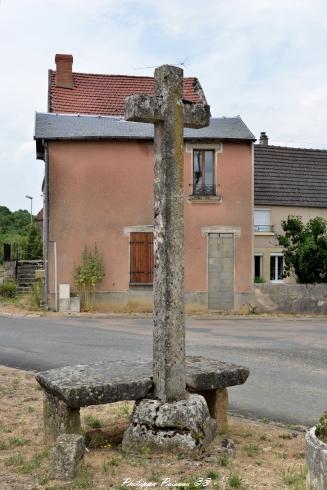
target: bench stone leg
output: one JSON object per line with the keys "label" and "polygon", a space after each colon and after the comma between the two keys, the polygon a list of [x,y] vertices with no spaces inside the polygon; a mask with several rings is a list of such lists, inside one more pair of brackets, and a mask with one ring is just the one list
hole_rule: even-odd
{"label": "bench stone leg", "polygon": [[217,423],[219,433],[225,433],[228,427],[227,415],[228,407],[228,393],[227,388],[222,388],[203,392],[202,394],[205,398],[208,406],[209,412],[211,417],[215,419]]}
{"label": "bench stone leg", "polygon": [[56,442],[58,436],[64,434],[78,434],[81,432],[80,411],[79,409],[73,409],[69,407],[61,400],[49,393],[44,392],[44,397],[43,406],[44,428],[45,443],[52,443]]}

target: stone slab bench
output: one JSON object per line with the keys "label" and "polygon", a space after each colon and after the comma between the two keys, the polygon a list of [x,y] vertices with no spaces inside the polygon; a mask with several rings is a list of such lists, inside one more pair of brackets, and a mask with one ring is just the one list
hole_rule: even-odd
{"label": "stone slab bench", "polygon": [[[37,373],[35,378],[44,390],[44,423],[45,437],[48,442],[54,442],[59,435],[67,433],[77,433],[81,432],[80,415],[80,408],[92,405],[105,404],[128,400],[138,400],[148,396],[153,392],[152,369],[152,362],[138,361],[120,361],[108,361],[83,365],[68,366]],[[220,431],[227,427],[228,387],[243,384],[249,376],[249,370],[244,367],[199,356],[187,356],[186,361],[186,383],[188,392],[198,393],[204,396],[207,402],[210,414],[217,422]]]}

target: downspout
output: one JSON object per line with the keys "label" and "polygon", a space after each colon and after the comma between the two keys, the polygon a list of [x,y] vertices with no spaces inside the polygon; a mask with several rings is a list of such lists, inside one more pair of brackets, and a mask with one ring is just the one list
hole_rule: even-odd
{"label": "downspout", "polygon": [[44,152],[45,171],[44,178],[43,206],[43,254],[45,271],[44,290],[44,307],[47,311],[49,309],[48,300],[48,276],[49,272],[48,263],[48,255],[49,233],[49,170],[48,147],[48,143],[43,140]]}

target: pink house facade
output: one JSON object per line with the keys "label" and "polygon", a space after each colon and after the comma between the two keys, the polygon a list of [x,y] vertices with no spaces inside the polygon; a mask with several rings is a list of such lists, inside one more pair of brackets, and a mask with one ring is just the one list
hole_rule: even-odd
{"label": "pink house facade", "polygon": [[[53,302],[55,265],[54,249],[56,248],[57,283],[68,283],[74,288],[72,276],[74,265],[79,262],[84,245],[91,247],[96,243],[103,257],[106,274],[97,291],[97,309],[105,310],[115,304],[121,304],[151,301],[153,273],[152,248],[153,213],[153,126],[145,124],[126,122],[120,113],[126,92],[119,94],[119,103],[110,101],[109,94],[103,96],[107,109],[100,103],[91,107],[95,82],[110,85],[112,76],[96,75],[81,88],[83,75],[69,71],[70,59],[64,59],[64,83],[60,86],[60,59],[57,63],[57,73],[50,72],[49,112],[36,114],[35,136],[37,147],[37,157],[45,161],[45,190],[44,223],[46,244],[45,248],[48,259],[47,284],[49,303]],[[212,118],[209,128],[184,130],[185,289],[186,303],[194,303],[218,310],[237,310],[251,301],[253,287],[253,145],[254,137],[240,118]],[[129,79],[130,89],[150,93],[152,80],[148,77],[120,77],[115,83],[121,86]],[[200,84],[196,79],[184,79],[189,99],[203,96]],[[136,86],[142,78],[143,87]],[[75,110],[80,102],[80,114]],[[88,83],[93,87],[88,92]]]}

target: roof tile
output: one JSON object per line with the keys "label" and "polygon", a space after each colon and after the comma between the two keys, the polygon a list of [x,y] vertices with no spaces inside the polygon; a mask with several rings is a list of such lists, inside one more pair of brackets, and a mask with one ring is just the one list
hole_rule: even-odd
{"label": "roof tile", "polygon": [[327,150],[320,150],[297,148],[283,147],[268,145],[254,145],[254,195],[255,205],[272,205],[318,207],[327,207]]}
{"label": "roof tile", "polygon": [[[55,83],[55,71],[49,70],[49,112],[77,114],[90,114],[120,116],[124,114],[124,102],[126,97],[133,94],[143,94],[154,95],[154,77],[118,75],[108,75],[77,73],[73,73],[74,89],[57,87]],[[184,98],[194,102],[200,102],[202,90],[197,78],[184,78],[184,85],[183,94]]]}

